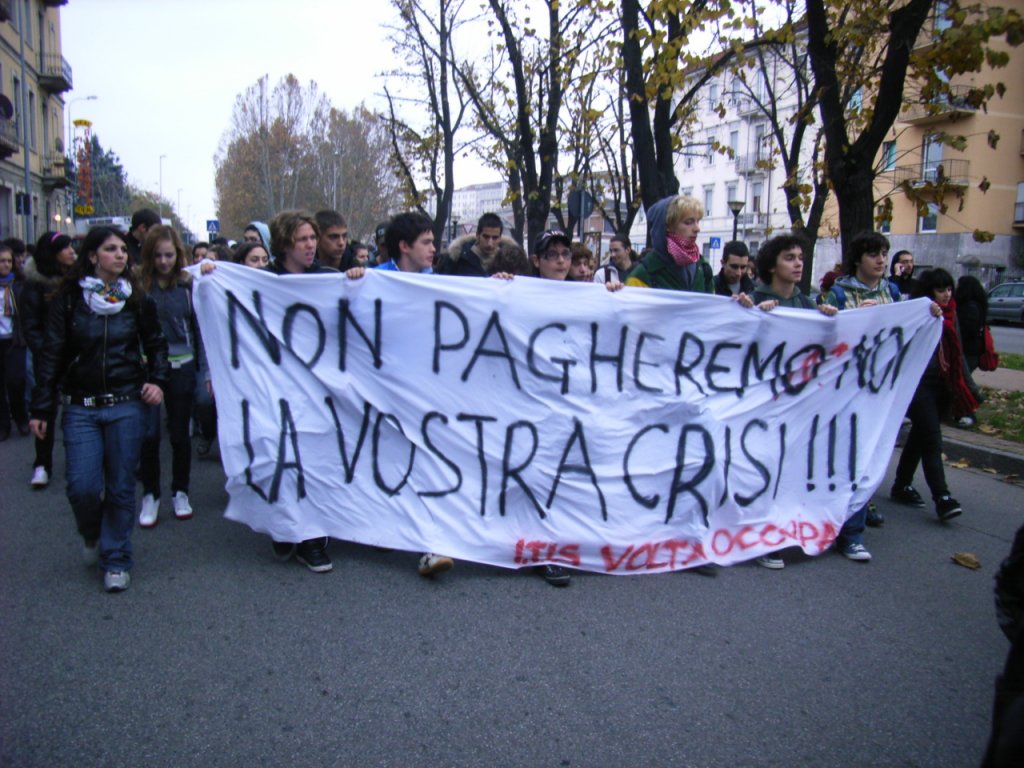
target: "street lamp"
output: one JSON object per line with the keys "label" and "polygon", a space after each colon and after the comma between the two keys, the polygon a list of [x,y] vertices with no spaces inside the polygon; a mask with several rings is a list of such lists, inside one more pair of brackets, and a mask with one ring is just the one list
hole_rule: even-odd
{"label": "street lamp", "polygon": [[162,192],[162,168],[163,160],[168,156],[164,155],[160,155],[159,160],[159,197],[158,201],[159,211],[159,215],[162,221],[163,216],[162,215],[163,211],[162,206],[163,201]]}
{"label": "street lamp", "polygon": [[745,202],[741,200],[731,200],[727,202],[729,208],[733,214],[734,220],[734,225],[732,239],[734,242],[737,238],[738,232],[738,217],[745,204]]}

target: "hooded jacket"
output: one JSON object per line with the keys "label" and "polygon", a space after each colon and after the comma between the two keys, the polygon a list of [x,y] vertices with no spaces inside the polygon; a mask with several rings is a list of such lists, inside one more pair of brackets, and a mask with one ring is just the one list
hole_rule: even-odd
{"label": "hooded jacket", "polygon": [[[436,273],[441,274],[463,276],[488,277],[492,274],[492,265],[493,257],[483,258],[475,248],[476,240],[476,234],[468,234],[460,237],[451,242],[446,252],[442,253],[438,259]],[[515,245],[514,241],[503,236],[499,244],[499,248],[504,245]]]}
{"label": "hooded jacket", "polygon": [[654,204],[648,212],[648,220],[650,239],[653,248],[632,270],[626,282],[627,286],[648,287],[710,294],[714,292],[714,282],[710,264],[701,256],[697,262],[681,267],[668,255],[667,240],[667,208],[674,196],[663,199]]}

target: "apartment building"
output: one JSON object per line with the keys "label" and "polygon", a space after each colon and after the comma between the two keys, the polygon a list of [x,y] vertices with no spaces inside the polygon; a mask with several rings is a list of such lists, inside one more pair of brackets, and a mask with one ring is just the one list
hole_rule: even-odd
{"label": "apartment building", "polygon": [[[806,56],[795,62],[768,50],[762,63],[752,59],[741,74],[728,68],[705,83],[693,109],[688,135],[677,157],[676,172],[682,194],[688,194],[701,201],[705,210],[699,242],[704,254],[716,268],[724,245],[734,238],[746,242],[753,253],[775,231],[789,229],[792,225],[782,188],[786,175],[768,115],[774,109],[776,123],[786,127],[787,145],[792,132],[788,121],[799,110],[801,89],[795,67],[801,67],[801,76],[807,77]],[[800,176],[810,175],[816,130],[806,132],[799,156]],[[629,234],[633,243],[641,248],[646,241],[647,225],[644,213],[640,211]],[[703,75],[703,71],[693,72],[693,80]]]}
{"label": "apartment building", "polygon": [[0,238],[16,237],[32,241],[48,229],[67,231],[71,225],[70,183],[65,165],[64,95],[73,87],[71,67],[61,54],[60,8],[68,0],[0,0]]}
{"label": "apartment building", "polygon": [[[891,216],[881,221],[880,229],[889,235],[893,248],[913,251],[917,264],[945,268],[955,276],[974,274],[987,286],[1024,274],[1024,81],[1020,80],[1022,53],[999,40],[993,45],[1011,55],[1010,65],[1000,70],[987,70],[952,80],[949,94],[929,103],[921,100],[920,89],[908,82],[905,91],[906,104],[878,157],[875,196],[880,216],[887,210],[885,200],[891,201]],[[993,96],[982,110],[973,105],[972,92],[1001,81],[1007,86],[1003,96]],[[940,12],[919,40],[919,47],[932,45],[935,36],[949,22],[942,18]],[[965,148],[956,149],[938,139],[944,134],[966,138]],[[1024,0],[1009,0],[1000,4],[1024,12]],[[990,242],[976,240],[975,230],[992,235]],[[946,188],[941,196],[935,193],[936,186]]]}

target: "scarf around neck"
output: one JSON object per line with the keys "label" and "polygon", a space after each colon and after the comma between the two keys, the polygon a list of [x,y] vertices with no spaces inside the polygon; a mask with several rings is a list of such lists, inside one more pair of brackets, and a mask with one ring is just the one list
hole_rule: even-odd
{"label": "scarf around neck", "polygon": [[951,297],[948,303],[942,308],[942,319],[943,327],[940,342],[940,375],[951,393],[953,414],[955,418],[972,414],[980,407],[978,402],[966,384],[963,365],[964,357],[957,327],[956,306],[955,299]]}
{"label": "scarf around neck", "polygon": [[676,265],[680,267],[696,263],[700,257],[700,251],[695,242],[689,239],[679,237],[672,234],[667,234],[667,248],[669,255],[675,260]]}
{"label": "scarf around neck", "polygon": [[128,298],[133,294],[130,283],[125,278],[119,278],[112,284],[108,286],[96,277],[86,276],[78,283],[83,290],[83,298],[93,312],[99,315],[111,315],[120,312]]}

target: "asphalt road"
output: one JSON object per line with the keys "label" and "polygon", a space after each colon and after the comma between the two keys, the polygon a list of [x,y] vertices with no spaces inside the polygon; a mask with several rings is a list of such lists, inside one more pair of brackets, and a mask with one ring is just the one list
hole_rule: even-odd
{"label": "asphalt road", "polygon": [[1020,326],[1014,326],[1001,324],[990,326],[997,352],[1006,353],[1024,354],[1024,327]]}
{"label": "asphalt road", "polygon": [[[57,481],[42,492],[29,491],[30,445],[24,437],[0,444],[5,483],[0,505],[4,534],[0,539],[0,765],[11,768],[38,766],[627,766],[970,766],[978,763],[987,737],[994,679],[1009,647],[994,621],[991,579],[1021,520],[1023,489],[978,471],[950,469],[952,490],[966,503],[966,515],[944,527],[927,512],[897,508],[879,497],[888,524],[867,534],[875,562],[856,565],[830,552],[815,560],[787,551],[785,571],[768,571],[750,563],[721,571],[715,579],[691,573],[630,577],[578,575],[569,589],[553,589],[535,576],[463,563],[434,582],[417,576],[414,555],[333,543],[334,573],[320,575],[272,559],[267,539],[220,517],[226,500],[218,463],[204,460],[193,469],[194,520],[175,522],[165,508],[158,528],[134,533],[138,564],[128,593],[104,594],[99,573],[84,569],[62,485],[63,468],[58,441]],[[953,551],[973,551],[984,567],[972,572],[949,561]]]}

